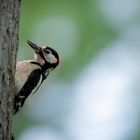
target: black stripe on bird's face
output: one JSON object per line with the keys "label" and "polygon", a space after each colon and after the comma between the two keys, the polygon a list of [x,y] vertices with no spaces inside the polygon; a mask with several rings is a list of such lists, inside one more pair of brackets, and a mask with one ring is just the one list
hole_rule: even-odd
{"label": "black stripe on bird's face", "polygon": [[44,63],[45,66],[49,66],[49,68],[53,68],[54,69],[59,63],[59,56],[57,52],[53,49],[47,46],[38,47],[37,45],[28,40],[27,42],[31,48],[33,48],[35,51],[36,55],[39,55],[42,59],[43,60],[45,61],[45,65]]}
{"label": "black stripe on bird's face", "polygon": [[53,49],[47,46],[43,46],[42,49],[42,53],[43,57],[45,60],[47,62],[53,65],[55,65],[55,68],[59,63],[59,56],[57,52]]}
{"label": "black stripe on bird's face", "polygon": [[46,51],[49,50],[50,50],[53,55],[58,59],[59,59],[59,56],[57,52],[53,49],[49,47],[46,47]]}

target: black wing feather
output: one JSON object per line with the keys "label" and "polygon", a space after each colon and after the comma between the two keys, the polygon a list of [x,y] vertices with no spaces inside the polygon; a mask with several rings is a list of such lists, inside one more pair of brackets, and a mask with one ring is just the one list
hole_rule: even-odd
{"label": "black wing feather", "polygon": [[37,86],[38,82],[40,79],[41,74],[41,70],[39,69],[34,70],[29,76],[28,79],[24,85],[23,87],[15,98],[14,110],[14,114],[16,114],[22,106],[23,106],[26,99],[30,94],[35,87]]}

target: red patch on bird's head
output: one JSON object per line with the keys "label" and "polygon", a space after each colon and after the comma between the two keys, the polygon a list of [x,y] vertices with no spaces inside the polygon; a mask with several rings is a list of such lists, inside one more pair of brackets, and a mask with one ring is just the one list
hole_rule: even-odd
{"label": "red patch on bird's head", "polygon": [[57,64],[58,66],[60,63],[60,61],[58,57]]}

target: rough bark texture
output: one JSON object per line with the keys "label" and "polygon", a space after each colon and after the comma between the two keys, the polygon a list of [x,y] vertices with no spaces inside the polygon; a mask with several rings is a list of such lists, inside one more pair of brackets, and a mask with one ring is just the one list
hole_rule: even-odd
{"label": "rough bark texture", "polygon": [[10,137],[11,132],[12,116],[13,103],[14,91],[14,79],[15,71],[16,55],[18,44],[18,40],[19,20],[19,15],[20,1],[18,0],[0,0],[0,140],[11,140],[11,135]]}

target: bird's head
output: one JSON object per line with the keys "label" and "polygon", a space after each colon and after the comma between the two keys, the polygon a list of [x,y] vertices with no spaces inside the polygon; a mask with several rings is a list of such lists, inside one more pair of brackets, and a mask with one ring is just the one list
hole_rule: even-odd
{"label": "bird's head", "polygon": [[47,66],[47,68],[53,69],[57,67],[59,63],[59,56],[57,52],[53,49],[47,46],[44,46],[40,47],[28,40],[27,42],[31,48],[33,48],[35,52],[35,60],[39,62],[42,66],[45,65]]}

